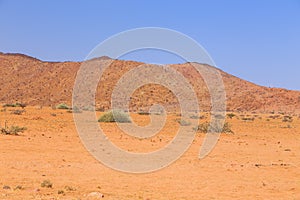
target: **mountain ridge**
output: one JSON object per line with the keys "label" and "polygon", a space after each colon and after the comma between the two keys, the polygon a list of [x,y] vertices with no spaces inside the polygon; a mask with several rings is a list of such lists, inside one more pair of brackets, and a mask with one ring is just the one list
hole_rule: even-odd
{"label": "mountain ridge", "polygon": [[[63,62],[53,62],[43,61],[33,57],[24,54],[12,53],[0,53],[0,72],[2,76],[0,92],[0,103],[22,102],[31,105],[51,106],[61,103],[66,103],[71,104],[73,86],[77,72],[82,62],[65,61]],[[290,90],[282,88],[270,88],[265,86],[261,86],[229,74],[220,69],[216,68],[221,73],[226,91],[227,101],[227,110],[241,112],[245,111],[262,112],[277,112],[300,113],[300,91]],[[135,91],[130,105],[133,110],[147,109],[155,103],[166,105],[170,110],[178,110],[178,102],[173,94],[165,88],[155,85],[148,85],[140,88]],[[103,87],[98,87],[96,95],[96,107],[103,110],[110,109],[110,97],[114,86],[124,73],[142,64],[142,62],[118,60],[114,60],[109,69],[104,72],[105,78],[100,78],[103,82]],[[192,68],[191,63],[169,65],[181,73],[191,82],[197,94],[202,110],[210,110],[210,96],[201,76]],[[109,57],[102,57],[102,59],[109,59]]]}

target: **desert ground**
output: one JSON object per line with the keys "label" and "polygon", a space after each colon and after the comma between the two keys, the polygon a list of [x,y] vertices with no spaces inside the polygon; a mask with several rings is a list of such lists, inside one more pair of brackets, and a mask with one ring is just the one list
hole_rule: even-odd
{"label": "desert ground", "polygon": [[[104,194],[103,199],[142,199],[146,200],[185,199],[280,199],[291,200],[300,199],[300,136],[300,121],[299,116],[290,114],[291,120],[283,121],[285,114],[270,113],[264,114],[246,112],[234,113],[234,117],[226,119],[234,133],[221,135],[216,146],[210,154],[202,160],[198,158],[199,149],[205,137],[205,133],[197,133],[192,145],[182,157],[169,166],[156,172],[141,174],[133,174],[116,171],[105,166],[98,161],[85,149],[78,136],[73,120],[73,115],[65,110],[55,109],[49,107],[29,106],[19,115],[12,112],[18,108],[1,108],[0,117],[0,124],[9,126],[14,125],[23,126],[28,129],[16,136],[0,134],[0,199],[96,199],[101,197],[96,194]],[[99,123],[111,141],[122,148],[134,152],[146,152],[161,148],[173,138],[179,125],[176,121],[178,115],[169,113],[165,126],[159,134],[150,139],[140,140],[124,134],[118,128],[115,123]],[[132,118],[137,124],[144,125],[149,122],[149,116],[145,115],[132,114]],[[199,121],[204,121],[208,119],[208,113],[200,113],[205,117]],[[53,187],[48,187],[42,184],[47,180]],[[97,112],[98,117],[103,113]]]}

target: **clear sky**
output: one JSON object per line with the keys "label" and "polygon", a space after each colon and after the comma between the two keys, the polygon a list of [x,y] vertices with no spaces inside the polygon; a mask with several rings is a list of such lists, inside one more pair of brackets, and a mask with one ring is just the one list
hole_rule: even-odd
{"label": "clear sky", "polygon": [[[237,0],[183,1],[166,0],[162,1],[120,1],[93,1],[53,0],[49,1],[29,0],[24,1],[6,0],[0,0],[0,51],[24,53],[42,60],[52,61],[83,60],[92,49],[102,41],[113,35],[125,30],[142,27],[161,27],[173,29],[183,33],[193,38],[207,50],[219,68],[227,72],[260,85],[300,90],[300,0],[257,0],[241,1]],[[170,54],[150,50],[128,54],[124,59],[130,59],[154,63],[175,63],[182,62],[179,58]]]}

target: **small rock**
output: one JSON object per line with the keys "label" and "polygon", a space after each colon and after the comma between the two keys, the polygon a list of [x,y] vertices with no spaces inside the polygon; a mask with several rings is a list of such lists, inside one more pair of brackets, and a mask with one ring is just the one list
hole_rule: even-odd
{"label": "small rock", "polygon": [[58,190],[58,194],[60,194],[64,195],[66,193],[62,190]]}
{"label": "small rock", "polygon": [[3,189],[6,190],[10,190],[11,189],[10,186],[5,185],[4,187],[3,185]]}
{"label": "small rock", "polygon": [[40,191],[40,189],[38,188],[37,188],[32,191],[36,193]]}
{"label": "small rock", "polygon": [[18,185],[13,189],[16,190],[23,190],[24,189],[23,186],[19,185]]}
{"label": "small rock", "polygon": [[90,197],[99,199],[104,198],[104,195],[102,193],[98,192],[92,192],[88,194],[87,197]]}

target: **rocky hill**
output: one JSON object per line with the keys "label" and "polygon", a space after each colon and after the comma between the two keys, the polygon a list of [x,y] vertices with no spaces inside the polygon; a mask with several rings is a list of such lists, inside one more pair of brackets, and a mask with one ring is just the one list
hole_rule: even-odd
{"label": "rocky hill", "polygon": [[[0,53],[0,71],[1,75],[0,84],[0,103],[9,103],[22,102],[30,105],[51,106],[61,103],[71,104],[74,81],[81,62],[47,62],[28,56],[21,54],[8,54]],[[232,111],[277,112],[300,113],[300,91],[293,91],[284,89],[263,87],[247,81],[238,78],[220,70],[226,90],[227,104],[227,110]],[[100,109],[106,110],[110,108],[110,101],[113,88],[122,75],[141,64],[140,62],[130,61],[115,60],[112,64],[109,69],[104,72],[96,94],[96,107]],[[131,100],[130,105],[133,110],[138,110],[142,108],[147,108],[155,103],[163,104],[170,110],[178,109],[178,102],[173,93],[168,89],[158,85],[150,84],[140,88],[133,93]],[[190,82],[197,94],[200,106],[202,110],[210,110],[210,96],[202,78],[189,63],[170,65],[184,75]]]}

